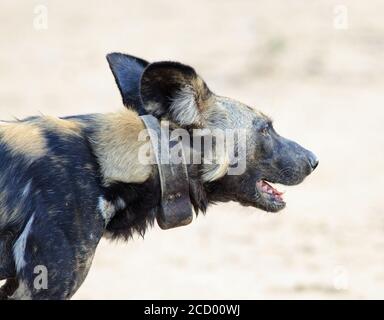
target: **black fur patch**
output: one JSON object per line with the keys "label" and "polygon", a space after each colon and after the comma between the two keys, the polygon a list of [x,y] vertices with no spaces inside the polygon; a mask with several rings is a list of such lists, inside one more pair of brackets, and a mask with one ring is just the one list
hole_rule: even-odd
{"label": "black fur patch", "polygon": [[145,112],[141,104],[140,91],[140,79],[145,68],[149,63],[144,60],[130,55],[119,53],[112,53],[107,55],[107,60],[109,64],[111,70],[114,76],[115,80],[120,92],[125,106],[136,109],[136,110],[140,115],[145,114]]}
{"label": "black fur patch", "polygon": [[[141,97],[147,112],[150,113],[159,118],[163,116],[167,113],[169,108],[176,93],[186,86],[191,84],[192,80],[198,77],[194,69],[188,66],[175,62],[159,62],[149,65],[145,70],[141,79]],[[157,108],[148,110],[147,107],[155,104]]]}
{"label": "black fur patch", "polygon": [[[132,237],[134,233],[139,233],[143,238],[147,228],[153,226],[157,214],[160,209],[161,193],[160,183],[157,170],[151,178],[142,184],[131,184],[117,183],[107,189],[105,193],[109,201],[115,202],[119,198],[123,199],[126,204],[126,208],[117,212],[108,225],[107,230],[114,239],[118,239],[127,240]],[[209,203],[203,184],[199,176],[197,166],[189,166],[189,183],[191,202],[197,215],[200,211],[205,212]]]}

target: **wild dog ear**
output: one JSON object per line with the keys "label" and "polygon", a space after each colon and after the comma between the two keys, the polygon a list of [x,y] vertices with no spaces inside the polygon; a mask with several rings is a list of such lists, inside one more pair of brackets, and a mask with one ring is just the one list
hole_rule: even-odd
{"label": "wild dog ear", "polygon": [[128,107],[133,108],[141,114],[145,113],[141,106],[140,91],[140,80],[145,68],[150,64],[147,61],[130,55],[115,52],[107,55],[106,57],[122,97],[124,105]]}
{"label": "wild dog ear", "polygon": [[209,108],[209,102],[212,94],[206,84],[197,74],[193,68],[176,62],[157,62],[149,65],[145,70],[141,78],[141,87],[140,89],[143,108],[149,113],[158,118],[166,117],[174,121],[180,125],[187,125],[204,126],[204,111]]}

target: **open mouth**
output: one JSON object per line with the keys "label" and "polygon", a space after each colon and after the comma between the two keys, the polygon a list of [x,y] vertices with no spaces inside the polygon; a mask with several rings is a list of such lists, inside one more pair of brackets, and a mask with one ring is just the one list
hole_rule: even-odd
{"label": "open mouth", "polygon": [[284,200],[283,199],[283,192],[278,191],[278,190],[273,187],[267,182],[264,180],[260,180],[256,182],[256,187],[260,194],[260,195],[264,197],[264,199],[279,204],[285,204]]}

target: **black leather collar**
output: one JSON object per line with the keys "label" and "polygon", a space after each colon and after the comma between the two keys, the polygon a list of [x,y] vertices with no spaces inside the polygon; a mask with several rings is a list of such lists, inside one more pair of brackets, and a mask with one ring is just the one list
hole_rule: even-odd
{"label": "black leather collar", "polygon": [[[187,167],[181,141],[169,141],[166,134],[162,134],[163,129],[157,118],[151,115],[142,115],[141,117],[148,131],[154,152],[158,170],[161,187],[161,210],[157,217],[157,222],[162,229],[168,229],[187,225],[191,223],[193,219],[193,212],[189,192],[189,181]],[[161,153],[161,150],[170,150],[176,146],[181,152],[183,161],[179,164],[171,158],[174,152],[170,152],[166,155]],[[169,161],[162,161],[163,157],[168,157]]]}

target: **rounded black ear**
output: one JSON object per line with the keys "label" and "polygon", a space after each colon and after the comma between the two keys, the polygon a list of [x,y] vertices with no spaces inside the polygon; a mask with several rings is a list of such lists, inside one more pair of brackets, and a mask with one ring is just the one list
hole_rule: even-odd
{"label": "rounded black ear", "polygon": [[200,119],[200,115],[207,107],[208,101],[212,94],[203,80],[200,78],[192,67],[175,62],[157,62],[149,65],[143,72],[140,83],[140,90],[142,103],[142,107],[149,113],[159,118],[166,116],[179,123],[187,125],[196,124]]}
{"label": "rounded black ear", "polygon": [[106,57],[122,97],[124,105],[128,107],[136,109],[140,114],[145,113],[141,106],[140,89],[140,80],[145,68],[150,64],[147,61],[130,55],[115,52],[107,55]]}

